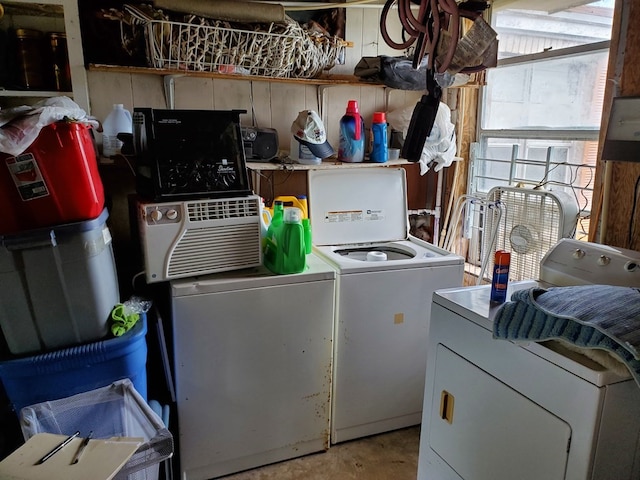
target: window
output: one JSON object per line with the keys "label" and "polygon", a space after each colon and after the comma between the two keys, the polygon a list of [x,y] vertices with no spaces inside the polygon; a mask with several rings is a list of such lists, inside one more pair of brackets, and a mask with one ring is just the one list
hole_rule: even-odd
{"label": "window", "polygon": [[[494,3],[491,22],[498,35],[498,67],[489,70],[481,101],[478,141],[472,150],[469,189],[471,195],[484,196],[495,186],[541,186],[547,189],[570,193],[577,201],[580,212],[575,238],[586,238],[588,233],[599,132],[604,95],[614,0],[607,0],[564,8],[561,2],[522,0],[499,0]],[[556,9],[548,12],[535,9],[542,8],[547,4]]]}

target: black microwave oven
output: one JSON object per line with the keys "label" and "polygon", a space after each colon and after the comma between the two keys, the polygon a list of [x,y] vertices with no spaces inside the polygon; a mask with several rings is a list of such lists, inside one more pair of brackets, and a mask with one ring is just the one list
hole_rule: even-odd
{"label": "black microwave oven", "polygon": [[245,196],[252,194],[246,163],[240,120],[240,115],[247,112],[240,110],[169,110],[146,108],[133,108],[133,143],[135,156],[136,184],[137,193],[142,197],[155,201],[180,200]]}

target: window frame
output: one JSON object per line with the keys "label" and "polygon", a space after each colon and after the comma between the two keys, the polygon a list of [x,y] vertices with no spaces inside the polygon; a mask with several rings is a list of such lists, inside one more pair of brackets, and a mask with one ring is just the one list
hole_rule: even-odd
{"label": "window frame", "polygon": [[[483,196],[483,192],[476,188],[477,184],[475,173],[478,169],[477,159],[474,163],[474,158],[504,163],[504,160],[485,159],[477,154],[481,151],[481,147],[490,138],[522,140],[537,140],[599,142],[601,128],[577,127],[573,129],[551,128],[532,128],[492,129],[483,127],[483,121],[486,105],[486,87],[481,87],[478,99],[476,141],[471,149],[469,175],[467,185],[467,195]],[[557,49],[531,54],[515,56],[499,59],[495,68],[500,68],[517,65],[526,65],[558,58],[567,58],[601,52],[610,53],[611,40],[607,40]],[[518,165],[527,164],[528,160],[513,155],[507,162],[511,164],[511,170],[517,169]],[[531,163],[537,165],[545,165],[545,174],[562,164],[548,160],[542,163],[538,162]],[[588,218],[591,213],[590,209],[580,207],[580,218]],[[585,167],[592,170],[591,177],[595,180],[595,166],[583,166],[571,164],[575,168]],[[579,186],[571,187],[579,191],[588,190],[592,192],[594,187],[593,183],[585,189]],[[532,181],[524,181],[531,186],[537,182]],[[503,185],[510,186],[507,179]]]}

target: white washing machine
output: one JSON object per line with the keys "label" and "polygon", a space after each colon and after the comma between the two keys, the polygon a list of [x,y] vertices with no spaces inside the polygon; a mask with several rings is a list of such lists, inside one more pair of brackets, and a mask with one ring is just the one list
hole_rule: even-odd
{"label": "white washing machine", "polygon": [[401,168],[372,168],[347,170],[315,170],[309,172],[309,206],[315,252],[330,263],[337,271],[331,435],[331,442],[335,443],[413,425],[420,424],[427,353],[427,341],[432,293],[439,288],[463,285],[463,258],[408,235],[405,170]]}
{"label": "white washing machine", "polygon": [[[418,480],[637,480],[640,476],[640,388],[629,374],[605,368],[573,348],[568,349],[558,342],[519,343],[493,338],[493,319],[499,306],[490,306],[490,286],[444,289],[435,293],[433,301],[419,458]],[[536,287],[603,284],[640,287],[640,253],[564,238],[541,261],[540,281],[524,281],[509,285],[508,299],[515,290]]]}
{"label": "white washing machine", "polygon": [[335,287],[335,270],[311,253],[304,273],[277,276],[263,267],[171,281],[176,395],[177,399],[181,480],[205,480],[327,449],[329,445],[332,346]]}

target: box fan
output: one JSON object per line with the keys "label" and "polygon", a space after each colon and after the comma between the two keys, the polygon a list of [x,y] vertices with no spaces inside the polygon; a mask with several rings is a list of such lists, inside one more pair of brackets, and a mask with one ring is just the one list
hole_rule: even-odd
{"label": "box fan", "polygon": [[[539,264],[546,253],[562,238],[574,237],[579,209],[576,199],[570,194],[560,191],[537,190],[518,187],[494,187],[488,193],[487,201],[500,202],[504,205],[503,214],[499,220],[495,250],[505,250],[511,253],[510,273],[509,280],[514,281],[539,278]],[[493,258],[490,258],[491,264],[487,271],[488,276],[493,270]],[[488,217],[489,223],[493,219]]]}

